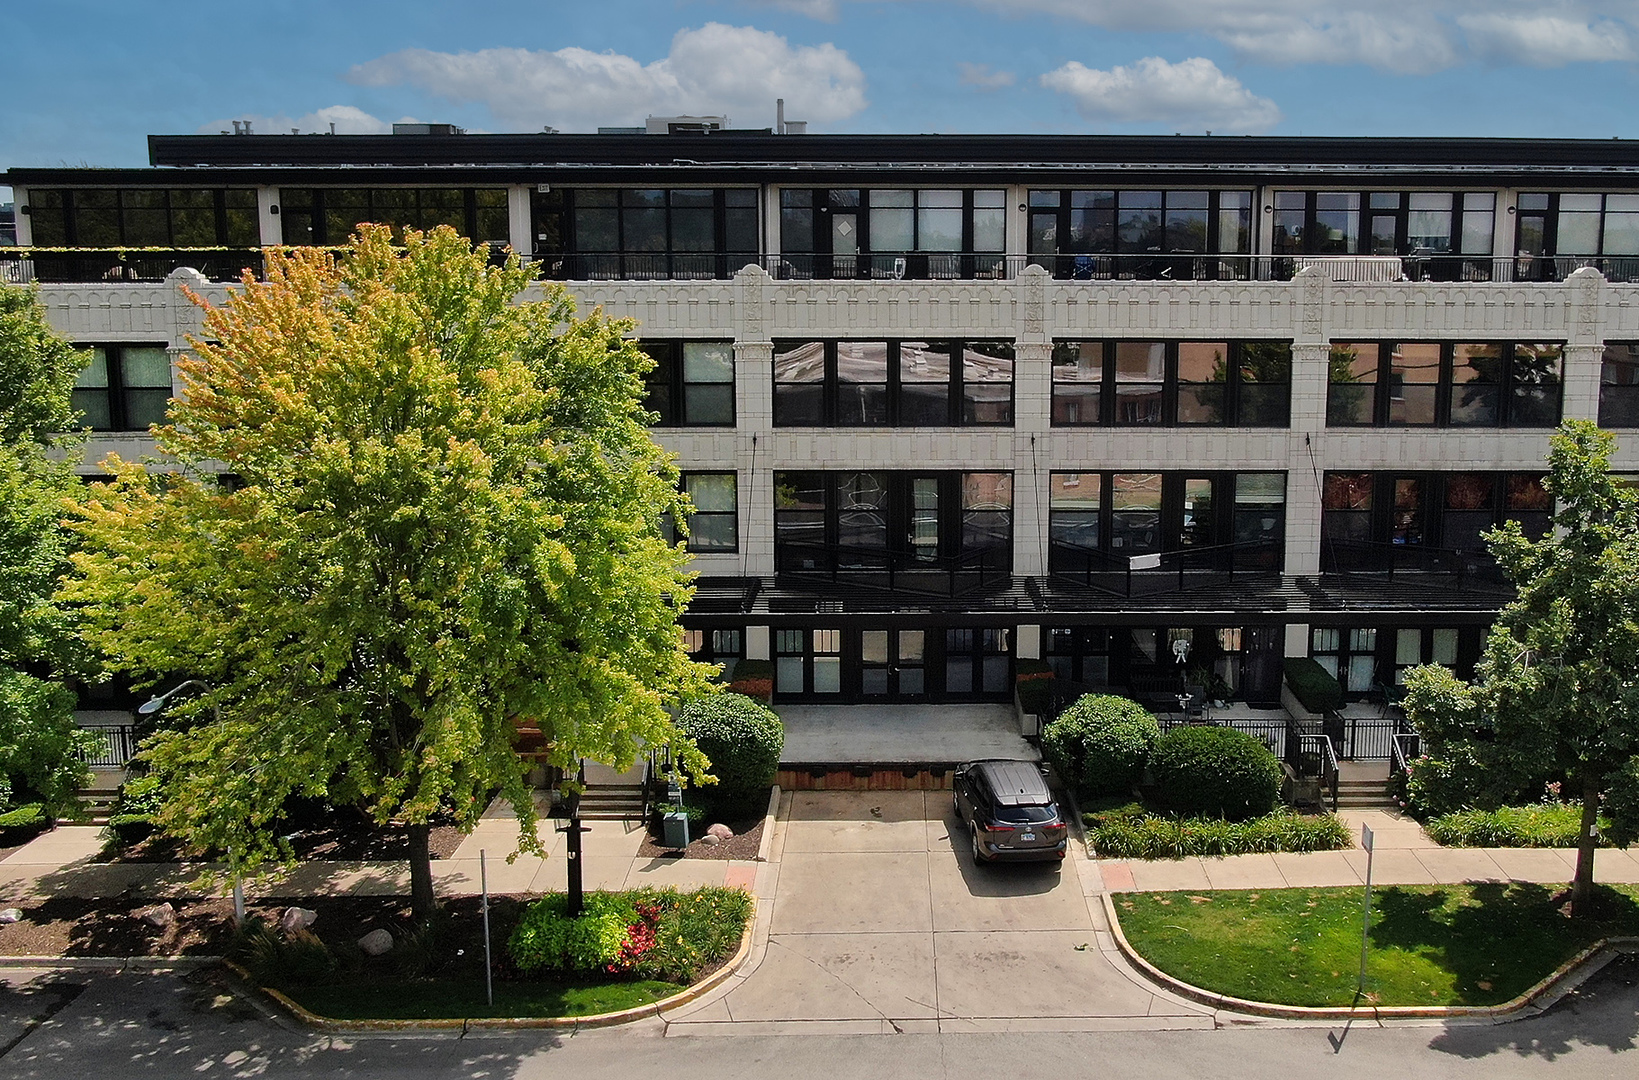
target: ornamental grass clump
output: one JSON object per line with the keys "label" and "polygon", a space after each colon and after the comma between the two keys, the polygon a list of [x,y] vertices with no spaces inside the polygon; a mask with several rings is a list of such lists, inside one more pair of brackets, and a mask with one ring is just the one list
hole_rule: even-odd
{"label": "ornamental grass clump", "polygon": [[[1573,848],[1577,846],[1582,808],[1572,804],[1556,803],[1540,803],[1533,805],[1505,807],[1494,810],[1469,809],[1442,815],[1425,822],[1425,828],[1431,838],[1443,846],[1460,847],[1516,847]],[[1602,846],[1609,846],[1602,834],[1597,840]]]}

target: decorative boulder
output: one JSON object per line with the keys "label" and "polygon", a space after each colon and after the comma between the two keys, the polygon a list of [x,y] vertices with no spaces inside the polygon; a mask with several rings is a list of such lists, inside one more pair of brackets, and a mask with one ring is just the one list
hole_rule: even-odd
{"label": "decorative boulder", "polygon": [[281,928],[287,936],[303,930],[309,929],[317,920],[317,911],[296,906],[291,906],[284,911],[280,921]]}
{"label": "decorative boulder", "polygon": [[176,919],[176,913],[173,905],[167,902],[149,908],[143,911],[140,916],[145,923],[157,928],[167,928],[173,925]]}
{"label": "decorative boulder", "polygon": [[707,830],[707,834],[716,838],[720,841],[725,841],[732,838],[735,835],[730,828],[723,824],[719,823],[710,825]]}
{"label": "decorative boulder", "polygon": [[709,832],[701,838],[701,843],[708,846],[714,846],[722,843],[722,838],[717,835]]}
{"label": "decorative boulder", "polygon": [[22,917],[22,913],[20,909],[13,907],[0,910],[0,924],[11,924],[20,921]]}
{"label": "decorative boulder", "polygon": [[368,956],[380,956],[391,950],[394,946],[394,941],[390,932],[385,929],[375,929],[357,940],[358,947]]}

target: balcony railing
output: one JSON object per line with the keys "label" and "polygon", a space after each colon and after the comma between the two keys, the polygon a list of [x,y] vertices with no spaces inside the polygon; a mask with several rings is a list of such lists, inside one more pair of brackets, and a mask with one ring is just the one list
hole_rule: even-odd
{"label": "balcony railing", "polygon": [[536,254],[533,258],[543,279],[560,281],[645,280],[728,280],[745,266],[758,264],[762,258],[757,252],[611,252],[602,253]]}
{"label": "balcony railing", "polygon": [[1011,580],[1009,551],[1002,548],[977,549],[950,556],[937,556],[924,553],[860,547],[783,542],[776,545],[776,569],[780,578],[787,581],[825,583],[929,595],[954,597],[1008,584]]}
{"label": "balcony railing", "polygon": [[1487,552],[1443,549],[1419,544],[1402,544],[1324,539],[1321,546],[1321,569],[1323,574],[1345,577],[1356,576],[1409,583],[1439,584],[1444,587],[1490,592],[1506,592],[1512,588],[1496,562]]}
{"label": "balcony railing", "polygon": [[1232,544],[1186,548],[1168,552],[1128,556],[1056,542],[1049,543],[1049,574],[1060,580],[1126,598],[1170,594],[1257,578],[1277,577],[1282,571],[1283,545],[1271,539]]}
{"label": "balcony railing", "polygon": [[126,766],[137,752],[139,739],[132,725],[120,724],[83,725],[82,729],[96,733],[102,742],[82,756],[83,764],[93,768],[113,768]]}
{"label": "balcony railing", "polygon": [[160,282],[179,267],[192,267],[213,282],[238,282],[246,268],[260,278],[264,265],[263,248],[176,248],[172,249],[120,248],[78,249],[0,248],[0,283],[85,283]]}

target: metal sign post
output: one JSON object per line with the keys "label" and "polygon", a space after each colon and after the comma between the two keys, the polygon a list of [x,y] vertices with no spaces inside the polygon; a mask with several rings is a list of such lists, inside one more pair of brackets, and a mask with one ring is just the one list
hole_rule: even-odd
{"label": "metal sign post", "polygon": [[482,911],[486,973],[486,993],[488,1004],[493,1008],[493,995],[491,953],[489,907],[487,885],[486,851],[480,848],[480,859]]}
{"label": "metal sign post", "polygon": [[1363,911],[1362,941],[1359,974],[1357,982],[1357,996],[1363,993],[1367,967],[1368,945],[1371,910],[1371,897],[1374,835],[1369,825],[1362,825],[1362,846],[1367,855]]}

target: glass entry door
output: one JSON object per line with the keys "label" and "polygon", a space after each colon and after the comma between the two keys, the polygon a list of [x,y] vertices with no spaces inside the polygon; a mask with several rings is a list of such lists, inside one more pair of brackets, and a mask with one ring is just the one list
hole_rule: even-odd
{"label": "glass entry door", "polygon": [[905,698],[917,699],[925,696],[925,630],[861,630],[861,694],[867,699]]}

